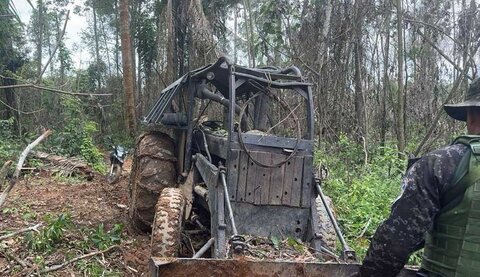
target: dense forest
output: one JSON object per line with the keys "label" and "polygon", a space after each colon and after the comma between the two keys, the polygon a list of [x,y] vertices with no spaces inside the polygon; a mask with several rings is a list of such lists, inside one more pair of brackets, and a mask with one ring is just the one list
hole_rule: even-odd
{"label": "dense forest", "polygon": [[[105,172],[104,151],[108,146],[107,136],[130,147],[143,128],[141,121],[166,86],[191,70],[216,61],[218,57],[225,56],[234,63],[251,67],[297,65],[312,86],[315,103],[316,162],[327,166],[330,173],[325,185],[326,192],[332,197],[337,215],[349,241],[362,256],[376,227],[388,215],[391,202],[398,195],[407,157],[419,156],[448,142],[464,130],[464,125],[447,117],[441,105],[462,99],[469,82],[477,76],[478,50],[480,46],[480,15],[477,1],[375,0],[241,0],[101,0],[26,0],[32,12],[28,22],[22,21],[17,9],[18,0],[0,0],[0,163],[17,156],[26,143],[48,129],[54,131],[42,147],[47,151],[68,157],[79,156],[99,172]],[[77,50],[67,47],[66,41],[73,38],[66,30],[72,14],[82,16],[87,24],[80,37],[78,46],[88,53],[88,62],[79,67],[75,59]],[[416,255],[411,262],[419,262]]]}

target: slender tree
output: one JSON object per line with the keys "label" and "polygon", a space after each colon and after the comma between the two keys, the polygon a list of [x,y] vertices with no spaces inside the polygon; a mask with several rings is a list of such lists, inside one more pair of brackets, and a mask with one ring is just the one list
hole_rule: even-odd
{"label": "slender tree", "polygon": [[129,18],[129,7],[128,0],[120,0],[119,4],[120,8],[120,20],[121,42],[122,53],[123,75],[124,92],[125,96],[126,110],[127,130],[130,136],[134,138],[136,130],[135,102],[134,98],[135,92],[134,93],[135,87],[134,78],[133,76],[135,73],[133,69],[132,50],[130,31]]}
{"label": "slender tree", "polygon": [[403,0],[396,0],[397,16],[397,62],[398,66],[397,83],[397,97],[396,122],[397,144],[398,151],[401,153],[405,150],[405,117],[404,86],[404,46],[403,23]]}
{"label": "slender tree", "polygon": [[44,27],[44,9],[45,9],[44,5],[43,0],[38,0],[37,3],[37,20],[35,26],[37,27],[36,36],[37,34],[36,43],[36,52],[37,72],[37,76],[41,76],[40,75],[42,71],[42,58]]}

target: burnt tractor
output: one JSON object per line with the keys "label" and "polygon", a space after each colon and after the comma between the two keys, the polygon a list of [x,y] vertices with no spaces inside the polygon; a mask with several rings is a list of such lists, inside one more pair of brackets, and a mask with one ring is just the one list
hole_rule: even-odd
{"label": "burnt tractor", "polygon": [[[343,253],[338,259],[345,261],[355,261],[355,253],[346,245],[320,186],[320,178],[314,175],[314,112],[311,85],[305,81],[297,67],[279,69],[274,67],[250,68],[231,64],[224,58],[220,58],[216,63],[191,71],[165,88],[144,121],[150,130],[138,138],[131,175],[129,215],[134,226],[143,231],[151,231],[151,269],[154,276],[199,276],[199,271],[217,276],[227,274],[242,276],[275,275],[289,276],[298,275],[298,269],[287,263],[280,265],[243,263],[241,271],[231,269],[240,267],[231,257],[246,250],[245,235],[291,237],[310,245],[315,253],[332,253],[337,235],[343,247]],[[182,249],[183,232],[193,226],[207,233],[202,247],[187,254]],[[355,267],[330,268],[304,264],[302,272],[306,275],[330,276],[334,269],[337,276],[353,272]],[[207,254],[212,259],[198,259]]]}

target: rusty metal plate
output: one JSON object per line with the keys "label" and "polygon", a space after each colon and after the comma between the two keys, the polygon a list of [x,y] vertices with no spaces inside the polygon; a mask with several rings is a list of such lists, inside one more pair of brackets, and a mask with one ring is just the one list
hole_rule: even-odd
{"label": "rusty metal plate", "polygon": [[[151,272],[152,276],[186,277],[203,276],[201,277],[216,276],[241,277],[245,276],[254,277],[269,277],[273,276],[278,277],[304,276],[327,277],[333,276],[340,277],[347,277],[358,271],[359,265],[355,264],[317,263],[280,262],[262,261],[232,260],[206,259],[193,259],[185,258],[175,259],[169,258],[165,259],[152,257],[150,264]],[[405,269],[398,275],[403,277],[415,276],[416,271]]]}

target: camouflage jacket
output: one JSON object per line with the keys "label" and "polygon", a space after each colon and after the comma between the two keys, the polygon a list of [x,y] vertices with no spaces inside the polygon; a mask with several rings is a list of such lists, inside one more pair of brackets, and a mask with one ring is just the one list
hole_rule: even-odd
{"label": "camouflage jacket", "polygon": [[425,234],[432,228],[435,217],[441,208],[440,200],[448,184],[453,177],[455,170],[461,159],[468,149],[465,145],[455,144],[429,153],[413,164],[406,174],[402,181],[402,193],[392,205],[390,216],[379,226],[373,237],[366,256],[360,269],[359,276],[396,276],[405,265],[411,253],[423,247]]}

